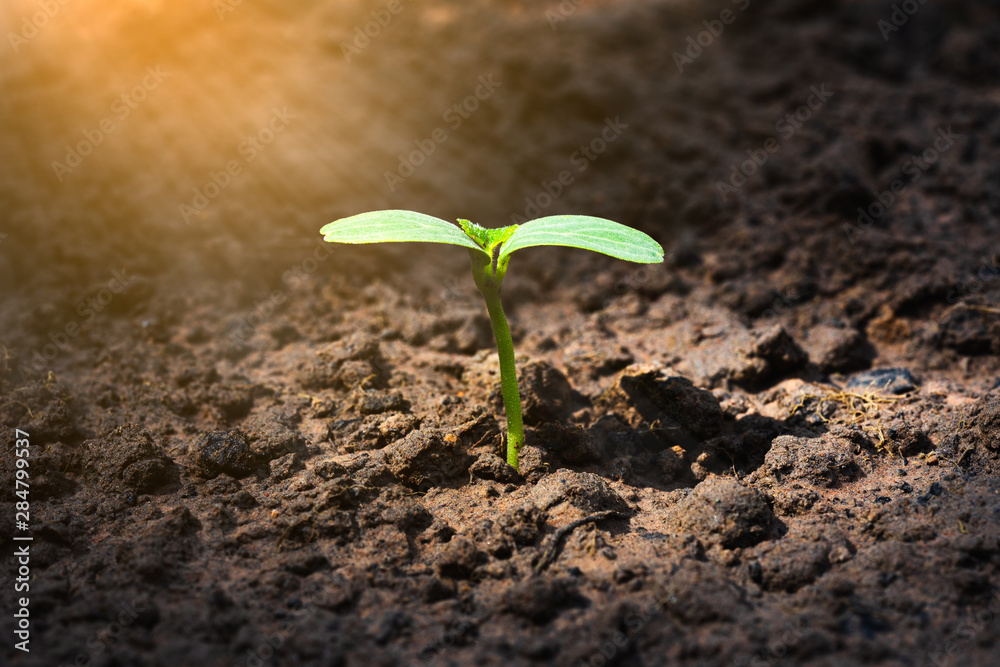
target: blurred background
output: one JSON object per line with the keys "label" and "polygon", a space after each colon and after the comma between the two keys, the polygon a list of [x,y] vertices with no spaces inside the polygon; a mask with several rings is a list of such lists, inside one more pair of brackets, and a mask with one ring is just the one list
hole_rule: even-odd
{"label": "blurred background", "polygon": [[[903,30],[885,33],[878,22],[892,16],[892,3],[838,2],[826,7],[798,1],[569,0],[534,3],[494,0],[276,2],[231,0],[78,2],[74,0],[6,0],[0,10],[0,222],[1,342],[16,347],[53,328],[123,265],[143,279],[131,297],[115,302],[122,311],[198,288],[231,295],[237,307],[282,284],[282,276],[314,252],[323,223],[366,210],[398,207],[495,226],[539,215],[573,212],[606,216],[643,229],[668,246],[739,220],[779,219],[788,214],[831,215],[849,223],[883,183],[882,170],[933,141],[938,124],[976,116],[921,103],[920,94],[942,102],[941,88],[921,89],[925,77],[972,86],[985,104],[996,104],[994,39],[995,9],[972,2],[924,5]],[[466,260],[451,249],[421,249],[427,267],[408,273],[413,249],[394,247],[342,251],[317,274],[404,281],[408,288],[436,290],[449,275],[465,281]],[[719,196],[733,166],[776,134],[775,122],[804,103],[812,86],[828,82],[838,91],[747,186],[730,197]],[[542,273],[572,260],[540,251]],[[10,302],[14,295],[30,295],[33,306]],[[992,215],[984,203],[971,216]],[[555,187],[563,171],[572,183]],[[580,270],[603,265],[589,258]]]}
{"label": "blurred background", "polygon": [[[642,121],[668,111],[649,94],[676,72],[668,56],[649,46],[658,34],[642,23],[669,4],[588,2],[541,5],[495,2],[392,2],[352,1],[287,3],[222,0],[175,3],[145,0],[100,3],[11,0],[0,11],[5,40],[0,79],[3,232],[9,235],[2,250],[5,284],[42,281],[54,262],[81,270],[100,258],[108,264],[127,258],[147,273],[175,269],[220,277],[260,272],[302,252],[328,220],[374,208],[411,208],[447,218],[468,217],[489,226],[505,225],[565,169],[573,169],[574,183],[542,212],[621,213],[637,170],[636,160],[652,129]],[[600,135],[606,120],[619,117],[627,128],[603,152],[572,166],[571,156]],[[643,222],[658,225],[665,211],[652,211]]]}

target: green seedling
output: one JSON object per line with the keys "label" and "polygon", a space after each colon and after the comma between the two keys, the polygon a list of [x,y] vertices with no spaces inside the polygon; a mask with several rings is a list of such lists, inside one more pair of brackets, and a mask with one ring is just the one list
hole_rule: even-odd
{"label": "green seedling", "polygon": [[468,249],[475,281],[486,302],[496,340],[501,374],[501,387],[507,418],[507,462],[517,470],[518,455],[524,441],[521,405],[516,374],[513,343],[500,298],[500,289],[513,251],[535,246],[565,246],[585,249],[636,263],[658,263],[663,261],[663,249],[657,242],[642,232],[609,220],[591,216],[565,215],[544,217],[521,224],[492,229],[484,228],[461,218],[458,226],[438,218],[412,211],[386,210],[359,214],[329,223],[321,229],[325,241],[352,244],[392,242],[432,242],[463,246]]}

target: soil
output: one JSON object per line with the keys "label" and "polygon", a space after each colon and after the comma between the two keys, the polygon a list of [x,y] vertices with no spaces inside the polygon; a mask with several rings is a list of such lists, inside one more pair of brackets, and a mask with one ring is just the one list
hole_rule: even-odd
{"label": "soil", "polygon": [[[1,534],[33,537],[3,547],[3,665],[997,665],[1000,649],[1000,8],[978,2],[574,2],[278,3],[55,3],[33,33],[21,22],[46,3],[5,2],[0,97],[0,458]],[[665,264],[639,267],[574,249],[525,249],[512,262],[503,293],[515,340],[528,435],[518,473],[502,462],[504,416],[490,325],[462,251],[453,247],[334,247],[319,241],[318,228],[337,217],[392,207],[497,226],[545,214],[575,212],[608,217],[646,231],[666,247]],[[29,530],[15,520],[18,428],[29,435]],[[30,575],[19,580],[17,550],[28,544]],[[12,633],[27,608],[30,644]]]}

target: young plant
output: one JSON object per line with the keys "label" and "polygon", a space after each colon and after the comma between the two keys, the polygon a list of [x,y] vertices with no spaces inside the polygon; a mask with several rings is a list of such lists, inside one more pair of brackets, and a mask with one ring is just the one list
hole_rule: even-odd
{"label": "young plant", "polygon": [[657,242],[642,232],[609,220],[591,216],[565,215],[544,217],[521,224],[489,230],[464,219],[458,220],[460,227],[441,219],[413,211],[386,210],[364,213],[332,222],[320,229],[325,241],[351,244],[393,242],[434,242],[467,247],[470,256],[474,279],[485,300],[496,339],[501,375],[501,387],[507,418],[507,462],[517,470],[519,451],[524,441],[522,414],[511,335],[500,300],[500,289],[513,251],[534,246],[565,246],[586,249],[636,263],[658,263],[663,261],[663,249]]}

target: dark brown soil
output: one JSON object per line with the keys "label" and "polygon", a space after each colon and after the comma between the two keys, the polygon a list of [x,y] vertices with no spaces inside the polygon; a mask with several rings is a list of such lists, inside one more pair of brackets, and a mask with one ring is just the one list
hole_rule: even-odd
{"label": "dark brown soil", "polygon": [[[5,2],[0,75],[0,534],[34,538],[4,545],[2,665],[174,666],[179,665],[1000,665],[1000,9],[971,2],[633,1],[359,3],[198,2],[37,3]],[[609,217],[651,233],[668,251],[664,265],[642,267],[571,249],[526,249],[513,260],[503,292],[517,348],[528,435],[519,474],[502,462],[504,416],[490,323],[459,248],[325,246],[317,230],[338,216],[400,207],[497,226],[544,214],[575,212]],[[29,433],[30,528],[15,524],[17,429]],[[28,597],[30,654],[15,648],[19,598]],[[53,14],[27,38],[23,21],[46,5]],[[30,544],[30,576],[19,585],[17,548]]]}

